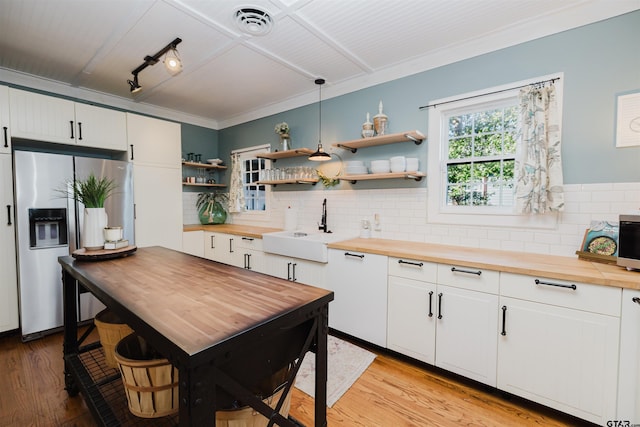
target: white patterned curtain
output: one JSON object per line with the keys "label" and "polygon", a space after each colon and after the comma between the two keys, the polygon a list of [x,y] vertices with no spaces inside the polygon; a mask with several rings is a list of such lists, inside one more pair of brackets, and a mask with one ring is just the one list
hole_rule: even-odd
{"label": "white patterned curtain", "polygon": [[562,211],[564,207],[563,180],[561,156],[561,139],[559,117],[556,99],[555,87],[552,83],[549,87],[540,87],[536,85],[521,89],[519,96],[521,119],[521,125],[520,136],[516,150],[515,167],[515,178],[516,212],[523,214],[539,214]]}
{"label": "white patterned curtain", "polygon": [[242,166],[239,152],[231,155],[231,174],[230,179],[229,202],[229,212],[233,213],[237,213],[245,211],[245,202],[242,175]]}

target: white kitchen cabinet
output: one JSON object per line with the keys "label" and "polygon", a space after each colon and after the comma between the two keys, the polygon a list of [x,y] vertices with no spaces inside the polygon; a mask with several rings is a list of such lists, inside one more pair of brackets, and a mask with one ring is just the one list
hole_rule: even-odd
{"label": "white kitchen cabinet", "polygon": [[326,284],[328,289],[334,291],[335,298],[330,307],[329,326],[340,331],[380,346],[386,348],[387,328],[387,257],[382,255],[354,252],[335,249],[329,249],[328,260],[329,269]]}
{"label": "white kitchen cabinet", "polygon": [[602,425],[616,418],[616,407],[620,321],[621,288],[591,285],[502,273],[500,287],[501,292],[500,301],[502,313],[498,351],[498,388],[589,421]]}
{"label": "white kitchen cabinet", "polygon": [[134,165],[133,169],[134,185],[135,225],[135,242],[138,247],[157,246],[162,246],[179,251],[182,250],[182,231],[183,223],[182,218],[181,173],[180,169],[161,168],[144,165]]}
{"label": "white kitchen cabinet", "polygon": [[126,118],[125,113],[118,111],[75,102],[60,98],[11,88],[9,92],[11,119],[11,133],[13,137],[41,141],[64,144],[80,145],[89,147],[123,151],[127,150]]}
{"label": "white kitchen cabinet", "polygon": [[[132,146],[148,148],[135,151],[135,159],[129,158],[133,165],[135,214],[135,237],[136,243],[139,247],[158,245],[177,250],[182,250],[182,178],[180,153],[181,147],[181,132],[179,124],[127,113],[127,134]],[[159,153],[165,153],[164,162],[158,162]],[[155,147],[155,153],[149,147]],[[171,160],[167,154],[171,153]]]}
{"label": "white kitchen cabinet", "polygon": [[394,276],[389,276],[388,283],[388,315],[387,348],[430,364],[435,364],[435,352],[436,318],[434,314],[436,286],[434,283],[425,282]]}
{"label": "white kitchen cabinet", "polygon": [[387,348],[433,365],[435,361],[436,316],[435,315],[437,268],[437,264],[428,262],[389,257],[388,262],[388,293]]}
{"label": "white kitchen cabinet", "polygon": [[196,230],[192,231],[183,232],[182,237],[182,251],[186,253],[200,257],[205,257],[205,247],[204,230]]}
{"label": "white kitchen cabinet", "polygon": [[617,414],[615,419],[637,423],[640,418],[640,296],[640,290],[623,289],[622,296],[619,369]]}
{"label": "white kitchen cabinet", "polygon": [[122,151],[127,151],[127,135],[126,116],[124,112],[99,107],[87,104],[79,103],[75,103],[76,139],[78,145],[88,147]]}
{"label": "white kitchen cabinet", "polygon": [[457,288],[438,284],[436,299],[436,358],[435,365],[444,369],[492,386],[496,386],[496,371],[498,328],[498,296],[493,294]]}
{"label": "white kitchen cabinet", "polygon": [[327,264],[312,261],[289,257],[268,253],[264,253],[265,273],[273,276],[300,283],[318,287],[325,288],[325,277],[327,268]]}
{"label": "white kitchen cabinet", "polygon": [[262,273],[266,273],[265,257],[262,248],[262,239],[241,235],[234,235],[231,244],[231,248],[234,252],[233,258],[236,263],[235,265],[243,268]]}
{"label": "white kitchen cabinet", "polygon": [[9,91],[8,86],[0,86],[0,154],[11,154],[11,139],[10,124]]}
{"label": "white kitchen cabinet", "polygon": [[[181,168],[181,129],[180,124],[153,118],[130,113],[126,113],[128,148],[129,161],[135,164],[153,165],[158,167]],[[182,178],[177,181],[180,183]]]}
{"label": "white kitchen cabinet", "polygon": [[258,238],[232,234],[213,232],[204,232],[204,257],[208,259],[262,273],[266,273],[265,259],[265,255],[262,251],[262,240]]}
{"label": "white kitchen cabinet", "polygon": [[222,233],[215,233],[206,231],[204,234],[204,258],[215,261],[225,263],[223,259],[224,253],[224,238],[220,237]]}
{"label": "white kitchen cabinet", "polygon": [[12,159],[10,154],[0,154],[0,199],[2,211],[2,221],[0,225],[0,332],[16,329],[19,327],[16,264],[15,233],[15,224],[13,198],[12,169]]}
{"label": "white kitchen cabinet", "polygon": [[473,269],[398,258],[389,258],[388,334],[387,345],[390,349],[486,384],[496,386],[496,375],[498,314],[498,300],[499,272]]}

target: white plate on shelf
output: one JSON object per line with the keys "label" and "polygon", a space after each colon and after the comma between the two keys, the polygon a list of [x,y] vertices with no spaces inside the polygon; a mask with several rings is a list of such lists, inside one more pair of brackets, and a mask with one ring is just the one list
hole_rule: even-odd
{"label": "white plate on shelf", "polygon": [[220,159],[207,159],[207,163],[214,165],[222,163],[222,160]]}

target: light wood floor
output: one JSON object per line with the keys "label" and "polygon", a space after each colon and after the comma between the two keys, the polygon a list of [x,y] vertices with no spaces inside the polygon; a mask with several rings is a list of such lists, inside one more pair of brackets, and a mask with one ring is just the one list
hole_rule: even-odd
{"label": "light wood floor", "polygon": [[[328,409],[328,425],[356,427],[445,426],[577,426],[590,424],[515,398],[505,399],[501,394],[484,387],[440,373],[436,370],[392,357],[386,353],[379,355],[368,369],[333,407]],[[61,333],[23,344],[17,335],[0,337],[0,426],[14,427],[40,426],[91,427],[95,425],[81,397],[70,398],[64,389]],[[313,426],[313,400],[302,392],[294,388],[290,415],[308,426]]]}

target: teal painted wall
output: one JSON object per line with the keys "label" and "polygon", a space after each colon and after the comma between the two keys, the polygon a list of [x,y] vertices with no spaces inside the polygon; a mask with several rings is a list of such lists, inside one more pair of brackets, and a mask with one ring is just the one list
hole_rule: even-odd
{"label": "teal painted wall", "polygon": [[[563,165],[565,184],[591,183],[640,182],[640,147],[615,148],[615,104],[617,95],[640,90],[640,56],[638,48],[640,37],[640,10],[628,14],[455,63],[331,99],[322,101],[322,141],[326,149],[335,142],[358,138],[367,111],[373,116],[377,111],[378,100],[382,99],[385,113],[389,116],[389,133],[416,129],[427,135],[428,110],[418,110],[431,100],[447,97],[558,72],[564,72],[563,139]],[[318,103],[224,129],[219,132],[219,152],[227,162],[230,150],[268,143],[276,150],[279,140],[273,129],[276,123],[283,121],[289,122],[294,147],[316,148],[318,137]],[[355,155],[336,148],[343,160],[358,159],[367,161],[396,155],[419,156],[422,169],[426,162],[427,144],[406,143],[362,149]],[[358,182],[354,188],[376,188],[426,186],[424,180],[418,183],[401,180]],[[314,164],[303,158],[278,160],[277,167]],[[278,189],[294,190],[299,186],[278,186]],[[351,184],[342,182],[338,188],[348,188]],[[310,79],[310,87],[316,86]]]}

